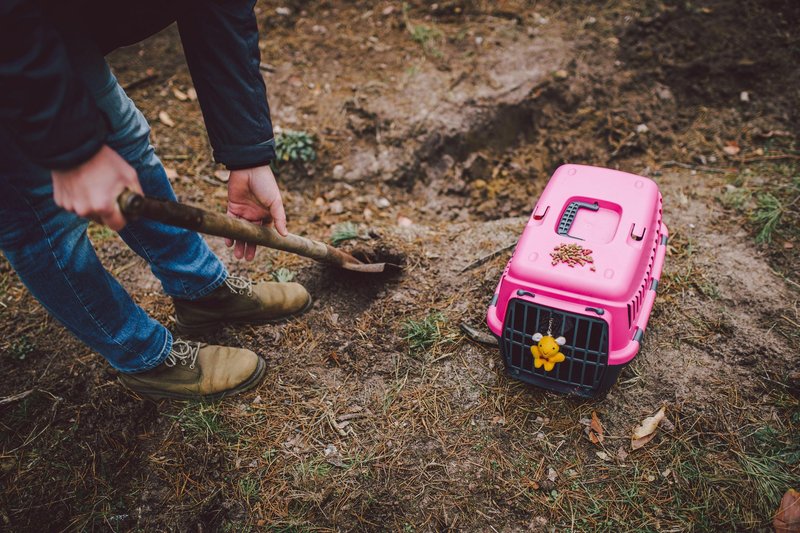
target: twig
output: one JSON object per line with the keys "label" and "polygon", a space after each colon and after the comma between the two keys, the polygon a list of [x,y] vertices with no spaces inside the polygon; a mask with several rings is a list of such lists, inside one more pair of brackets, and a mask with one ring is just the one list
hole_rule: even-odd
{"label": "twig", "polygon": [[661,163],[661,167],[676,167],[693,170],[699,170],[704,172],[713,173],[725,174],[733,172],[733,170],[728,170],[711,167],[704,166],[700,165],[693,165],[672,160]]}
{"label": "twig", "polygon": [[123,86],[123,89],[127,92],[140,87],[158,79],[159,75],[156,73],[152,73],[131,82]]}
{"label": "twig", "polygon": [[259,65],[259,69],[270,73],[274,73],[277,69],[272,65],[267,63],[261,62]]}
{"label": "twig", "polygon": [[742,158],[736,161],[742,163],[747,163],[761,161],[781,160],[785,159],[800,160],[800,155],[788,154],[776,154],[774,155],[754,156],[752,157]]}
{"label": "twig", "polygon": [[485,263],[503,253],[509,250],[514,248],[516,246],[516,242],[493,251],[486,255],[476,260],[465,267],[460,271],[462,273],[473,268],[480,266]]}
{"label": "twig", "polygon": [[0,399],[0,406],[1,406],[21,400],[33,393],[37,389],[32,389],[21,393],[10,396]]}
{"label": "twig", "polygon": [[477,343],[493,347],[497,346],[497,341],[494,337],[471,326],[464,322],[462,322],[459,327],[469,339]]}

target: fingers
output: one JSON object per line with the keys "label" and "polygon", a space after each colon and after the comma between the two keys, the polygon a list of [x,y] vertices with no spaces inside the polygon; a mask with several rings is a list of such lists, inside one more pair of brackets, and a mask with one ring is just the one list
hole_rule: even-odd
{"label": "fingers", "polygon": [[104,215],[100,215],[101,221],[114,231],[118,232],[122,230],[125,226],[127,222],[121,212],[119,208],[115,202],[114,206],[116,207],[108,214]]}
{"label": "fingers", "polygon": [[244,256],[246,243],[242,241],[236,241],[234,244],[234,257],[238,259],[242,259]]}
{"label": "fingers", "polygon": [[256,254],[257,246],[252,244],[248,244],[246,245],[245,254],[245,260],[247,261],[251,261],[254,259]]}
{"label": "fingers", "polygon": [[270,214],[273,220],[274,225],[279,234],[284,237],[288,235],[286,215],[280,194],[279,194],[276,200],[270,207]]}
{"label": "fingers", "polygon": [[[247,243],[245,247],[245,257],[244,257],[246,261],[251,261],[255,258],[257,247],[257,245],[251,243]],[[263,221],[256,221],[258,222],[253,222],[254,224],[261,225]]]}

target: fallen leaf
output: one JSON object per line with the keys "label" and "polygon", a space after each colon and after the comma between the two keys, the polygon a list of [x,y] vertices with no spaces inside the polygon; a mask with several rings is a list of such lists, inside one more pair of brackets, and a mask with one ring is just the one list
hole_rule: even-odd
{"label": "fallen leaf", "polygon": [[165,172],[168,179],[174,179],[178,177],[178,175],[177,171],[173,168],[169,167],[165,167]]}
{"label": "fallen leaf", "polygon": [[741,150],[736,141],[729,141],[723,148],[723,152],[731,156],[736,156]]}
{"label": "fallen leaf", "polygon": [[185,101],[189,99],[188,95],[179,89],[175,88],[173,88],[173,95],[180,101]]}
{"label": "fallen leaf", "polygon": [[793,489],[789,489],[784,495],[780,503],[779,508],[773,520],[773,526],[775,529],[775,533],[796,533],[800,532],[800,493]]}
{"label": "fallen leaf", "polygon": [[340,453],[334,444],[329,444],[324,451],[324,454],[327,462],[333,466],[342,467],[346,466],[345,462],[344,462]]}
{"label": "fallen leaf", "polygon": [[556,470],[551,467],[551,468],[548,469],[548,473],[547,478],[549,481],[554,482],[557,478],[557,474]]}
{"label": "fallen leaf", "polygon": [[160,111],[158,114],[158,118],[160,122],[169,127],[174,127],[175,123],[174,122],[166,111]]}
{"label": "fallen leaf", "polygon": [[595,452],[598,458],[599,458],[604,461],[610,461],[611,458],[610,457],[607,453],[602,451],[597,451],[599,452]]}
{"label": "fallen leaf", "polygon": [[230,175],[230,171],[226,170],[218,170],[214,172],[214,174],[215,178],[225,183],[229,181]]}
{"label": "fallen leaf", "polygon": [[194,101],[197,99],[197,95],[196,90],[192,87],[190,87],[186,92],[187,97],[190,101]]}
{"label": "fallen leaf", "polygon": [[624,448],[624,447],[620,446],[617,451],[616,457],[617,456],[618,461],[624,462],[628,456],[629,455],[627,452]]}
{"label": "fallen leaf", "polygon": [[413,225],[413,223],[410,219],[406,217],[400,216],[397,220],[397,224],[401,227],[409,227]]}
{"label": "fallen leaf", "polygon": [[645,418],[640,425],[635,428],[631,437],[631,449],[634,450],[641,448],[653,439],[659,424],[665,417],[665,406],[662,406],[657,413],[652,416]]}
{"label": "fallen leaf", "polygon": [[593,411],[591,417],[591,423],[590,428],[596,435],[597,440],[602,443],[604,439],[604,430],[602,425],[595,411]]}

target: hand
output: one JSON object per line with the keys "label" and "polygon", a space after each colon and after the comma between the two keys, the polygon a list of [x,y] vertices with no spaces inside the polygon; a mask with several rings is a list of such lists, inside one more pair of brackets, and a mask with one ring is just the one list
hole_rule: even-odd
{"label": "hand", "polygon": [[127,224],[117,203],[117,196],[127,188],[142,194],[142,190],[136,172],[119,154],[105,144],[93,157],[80,165],[68,170],[52,170],[54,200],[57,205],[80,216],[101,222],[117,232]]}
{"label": "hand", "polygon": [[[280,192],[271,168],[267,165],[255,168],[231,171],[228,183],[228,205],[227,214],[232,217],[239,218],[258,224],[273,224],[280,235],[284,236],[288,234],[286,227],[286,217]],[[255,256],[256,245],[243,242],[226,239],[226,246],[234,246],[234,256],[239,259],[244,258],[250,262]]]}

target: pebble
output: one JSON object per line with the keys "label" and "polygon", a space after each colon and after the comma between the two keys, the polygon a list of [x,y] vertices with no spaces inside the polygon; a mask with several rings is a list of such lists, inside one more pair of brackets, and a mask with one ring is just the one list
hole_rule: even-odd
{"label": "pebble", "polygon": [[342,214],[344,211],[344,207],[342,202],[338,200],[334,201],[329,204],[329,209],[331,213],[335,215]]}
{"label": "pebble", "polygon": [[344,177],[345,173],[345,168],[342,164],[338,164],[334,166],[332,173],[332,177],[336,180],[340,180]]}
{"label": "pebble", "polygon": [[391,203],[388,199],[384,197],[379,197],[375,202],[376,207],[380,209],[384,209],[390,207]]}

